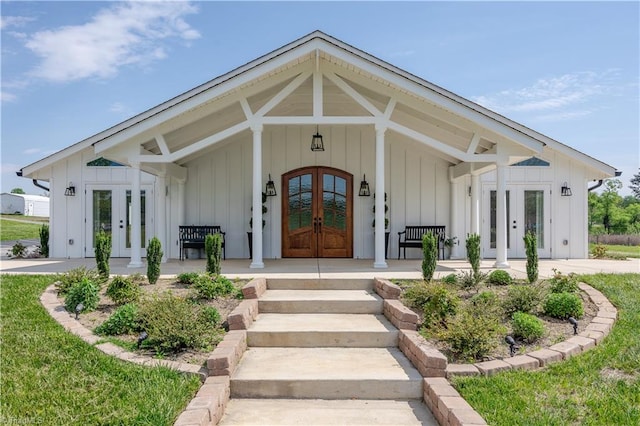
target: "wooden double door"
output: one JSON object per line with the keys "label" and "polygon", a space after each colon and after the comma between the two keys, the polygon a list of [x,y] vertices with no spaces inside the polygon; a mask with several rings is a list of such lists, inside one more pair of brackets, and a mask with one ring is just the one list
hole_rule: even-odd
{"label": "wooden double door", "polygon": [[353,254],[353,176],[347,172],[327,167],[307,167],[290,171],[282,176],[282,256],[301,258],[351,258]]}

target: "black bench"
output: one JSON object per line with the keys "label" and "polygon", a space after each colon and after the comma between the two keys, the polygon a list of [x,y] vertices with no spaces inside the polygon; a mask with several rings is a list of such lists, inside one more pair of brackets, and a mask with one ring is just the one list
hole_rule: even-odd
{"label": "black bench", "polygon": [[196,249],[205,249],[205,239],[206,235],[221,234],[222,236],[222,240],[223,258],[226,259],[225,238],[225,232],[222,231],[220,226],[198,225],[193,225],[189,226],[179,226],[180,261],[185,259],[185,249],[191,248]]}
{"label": "black bench", "polygon": [[[398,259],[400,259],[400,249],[404,249],[404,259],[406,259],[406,248],[422,248],[422,236],[428,232],[434,234],[437,238],[438,242],[439,256],[440,259],[444,259],[444,244],[446,237],[445,226],[405,226],[405,230],[401,232],[398,232],[399,240],[398,247]],[[401,238],[404,234],[404,240]]]}

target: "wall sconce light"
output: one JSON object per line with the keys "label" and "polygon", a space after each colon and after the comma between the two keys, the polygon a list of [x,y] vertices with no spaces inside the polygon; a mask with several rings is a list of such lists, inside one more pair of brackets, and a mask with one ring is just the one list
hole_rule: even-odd
{"label": "wall sconce light", "polygon": [[72,182],[69,182],[69,186],[65,189],[65,196],[75,196],[75,187]]}
{"label": "wall sconce light", "polygon": [[361,182],[359,192],[359,196],[370,196],[370,188],[368,183],[366,180],[366,175],[363,175],[363,179]]}
{"label": "wall sconce light", "polygon": [[269,175],[269,179],[266,184],[265,192],[267,196],[276,196],[277,194],[274,182],[273,181],[270,174]]}
{"label": "wall sconce light", "polygon": [[561,187],[561,196],[572,196],[572,192],[570,186],[569,188],[567,182],[564,182],[562,186]]}
{"label": "wall sconce light", "polygon": [[319,134],[318,129],[318,125],[315,133],[312,138],[311,149],[311,151],[317,152],[315,151],[324,151],[323,137]]}
{"label": "wall sconce light", "polygon": [[468,186],[468,196],[471,197],[472,195],[472,187],[470,186]]}

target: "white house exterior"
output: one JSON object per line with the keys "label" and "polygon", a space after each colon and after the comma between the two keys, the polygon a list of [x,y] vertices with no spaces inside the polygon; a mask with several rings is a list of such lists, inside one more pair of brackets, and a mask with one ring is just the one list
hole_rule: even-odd
{"label": "white house exterior", "polygon": [[[389,209],[389,258],[398,255],[398,233],[407,225],[445,225],[448,234],[463,243],[453,247],[451,257],[464,257],[464,240],[469,233],[480,233],[484,258],[496,258],[496,267],[508,267],[508,258],[525,257],[522,237],[527,229],[538,233],[541,258],[587,258],[587,182],[613,177],[617,171],[612,167],[378,59],[321,32],[314,32],[160,105],[22,169],[21,176],[50,182],[51,195],[51,257],[92,257],[94,232],[99,229],[111,230],[115,257],[131,257],[130,267],[140,266],[145,249],[129,242],[158,236],[168,258],[179,258],[178,233],[179,225],[220,225],[226,233],[226,258],[249,258],[248,222],[261,223],[262,192],[271,177],[278,194],[267,198],[263,232],[252,232],[252,267],[262,268],[264,258],[301,257],[339,257],[372,259],[375,267],[385,268],[385,192]],[[311,151],[312,136],[322,134],[325,151]],[[365,175],[373,196],[359,196],[359,186]],[[420,249],[407,249],[407,258],[421,258]],[[64,195],[74,181],[75,196]],[[561,195],[563,185],[571,189],[572,196]]]}
{"label": "white house exterior", "polygon": [[50,209],[49,197],[27,194],[3,193],[0,194],[1,200],[1,208],[2,214],[19,214],[27,216],[49,217]]}

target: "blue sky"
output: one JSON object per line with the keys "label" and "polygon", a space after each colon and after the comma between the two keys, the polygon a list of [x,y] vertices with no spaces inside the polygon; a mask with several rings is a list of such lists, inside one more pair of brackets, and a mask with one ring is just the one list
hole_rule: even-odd
{"label": "blue sky", "polygon": [[639,120],[640,2],[180,2],[48,2],[1,1],[2,76],[1,185],[3,193],[20,186],[28,193],[42,193],[27,179],[15,177],[16,170],[94,134],[318,29],[418,76],[487,107],[623,171],[623,195],[629,195],[628,182],[640,165]]}

